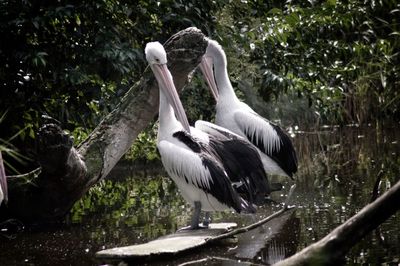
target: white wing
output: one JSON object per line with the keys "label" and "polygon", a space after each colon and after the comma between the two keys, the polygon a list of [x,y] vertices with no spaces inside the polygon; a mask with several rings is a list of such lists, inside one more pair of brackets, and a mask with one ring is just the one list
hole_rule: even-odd
{"label": "white wing", "polygon": [[297,157],[291,140],[287,134],[278,126],[272,123],[255,113],[240,110],[235,112],[233,116],[238,128],[244,136],[262,152],[278,164],[281,169],[289,176],[292,177],[295,172],[297,172]]}
{"label": "white wing", "polygon": [[259,149],[268,155],[271,155],[275,151],[279,150],[281,145],[280,138],[277,132],[274,128],[271,123],[258,115],[254,113],[239,110],[234,112],[234,119],[238,127],[242,132],[253,144],[259,148],[263,145],[263,149]]}
{"label": "white wing", "polygon": [[199,154],[187,149],[174,144],[168,141],[162,141],[158,143],[158,147],[162,160],[163,164],[166,169],[168,173],[180,178],[184,181],[204,190],[210,190],[211,186],[210,184],[212,181],[211,176],[209,171],[203,164]]}
{"label": "white wing", "polygon": [[233,138],[243,139],[242,137],[226,128],[217,125],[206,121],[201,120],[197,120],[195,123],[195,128],[214,136],[215,137],[226,137],[230,138],[235,137]]}

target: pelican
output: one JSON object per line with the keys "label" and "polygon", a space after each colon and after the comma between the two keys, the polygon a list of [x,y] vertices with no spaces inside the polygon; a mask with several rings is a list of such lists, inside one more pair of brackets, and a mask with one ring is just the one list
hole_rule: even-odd
{"label": "pelican", "polygon": [[215,123],[220,126],[228,129],[245,138],[257,148],[262,160],[265,171],[270,174],[286,176],[293,178],[293,174],[297,172],[297,156],[290,138],[279,126],[260,116],[246,104],[238,99],[230,82],[227,70],[227,62],[225,53],[221,46],[216,41],[209,39],[207,49],[199,66],[208,85],[216,101],[216,116]]}
{"label": "pelican", "polygon": [[[233,209],[237,212],[254,213],[255,209],[254,204],[257,196],[269,194],[269,185],[262,167],[262,162],[256,150],[244,140],[235,134],[216,125],[203,121],[197,121],[195,127],[190,126],[174,85],[172,77],[167,67],[167,59],[165,50],[159,42],[149,42],[145,49],[146,58],[157,80],[160,92],[159,115],[159,126],[157,140],[157,145],[164,168],[176,184],[183,197],[194,209],[189,229],[207,228],[209,223],[209,212]],[[206,216],[202,225],[199,224],[200,214],[202,210],[206,212]]]}
{"label": "pelican", "polygon": [[0,150],[0,207],[2,203],[2,202],[7,203],[8,199],[7,183],[5,171],[1,152]]}

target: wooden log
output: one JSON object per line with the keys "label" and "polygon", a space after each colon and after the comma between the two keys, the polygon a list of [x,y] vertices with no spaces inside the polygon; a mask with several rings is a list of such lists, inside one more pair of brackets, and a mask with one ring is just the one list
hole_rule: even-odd
{"label": "wooden log", "polygon": [[345,222],[323,238],[317,242],[305,248],[291,257],[275,264],[279,266],[304,265],[340,265],[344,263],[345,256],[351,248],[363,238],[367,234],[377,227],[400,209],[400,180],[393,187],[373,202],[369,204]]}
{"label": "wooden log", "polygon": [[192,249],[201,247],[207,244],[207,239],[209,239],[225,233],[237,226],[235,223],[211,223],[208,229],[192,230],[187,230],[164,236],[152,241],[142,244],[134,245],[103,250],[96,253],[96,258],[104,262],[113,261],[120,261],[122,260],[131,262],[154,259],[161,257],[166,257],[180,254]]}

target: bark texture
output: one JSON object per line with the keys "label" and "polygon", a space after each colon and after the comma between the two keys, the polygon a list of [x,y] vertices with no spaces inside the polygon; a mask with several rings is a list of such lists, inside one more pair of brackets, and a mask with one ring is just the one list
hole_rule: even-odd
{"label": "bark texture", "polygon": [[[147,68],[142,77],[126,94],[122,99],[118,107],[105,117],[85,141],[75,148],[72,140],[57,124],[46,124],[38,133],[38,162],[41,167],[41,171],[13,178],[8,178],[9,186],[9,201],[7,206],[3,206],[0,210],[0,220],[10,218],[16,218],[24,222],[45,222],[61,219],[66,215],[73,205],[88,189],[106,176],[129,148],[139,134],[155,117],[158,112],[159,93],[158,86],[150,68]],[[172,36],[164,45],[167,52],[169,68],[174,78],[175,85],[178,90],[182,89],[188,79],[188,75],[196,68],[206,50],[207,44],[203,34],[197,28],[188,28]]]}

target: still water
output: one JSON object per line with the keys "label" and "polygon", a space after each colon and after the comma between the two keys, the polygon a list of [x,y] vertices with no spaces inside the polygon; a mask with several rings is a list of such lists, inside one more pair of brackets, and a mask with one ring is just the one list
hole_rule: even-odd
{"label": "still water", "polygon": [[[324,236],[358,211],[369,202],[373,186],[378,175],[382,177],[380,190],[382,193],[400,179],[399,133],[398,127],[384,130],[376,130],[373,126],[361,128],[354,126],[345,128],[331,127],[324,127],[317,131],[293,131],[295,145],[298,152],[300,167],[295,181],[283,179],[273,179],[284,184],[284,191],[273,193],[272,197],[277,203],[262,207],[255,216],[242,216],[232,213],[218,213],[213,215],[213,222],[235,222],[240,226],[248,224],[267,216],[280,208],[278,203],[284,201],[290,185],[298,184],[290,204],[297,206],[295,210],[264,226],[239,236],[237,242],[229,245],[201,249],[192,254],[187,254],[182,257],[156,262],[155,265],[177,265],[181,263],[213,257],[206,262],[192,265],[232,265],[232,261],[223,261],[227,259],[243,262],[250,262],[260,265],[268,265],[293,254]],[[187,224],[190,218],[191,210],[181,198],[174,185],[163,171],[161,166],[156,163],[139,169],[121,164],[117,166],[107,179],[92,189],[82,200],[77,203],[64,223],[30,228],[15,234],[0,233],[0,265],[102,265],[94,257],[95,252],[102,249],[142,243],[173,232]],[[400,261],[400,214],[397,213],[365,238],[351,250],[346,259],[348,265],[358,264],[371,265],[398,265]]]}

